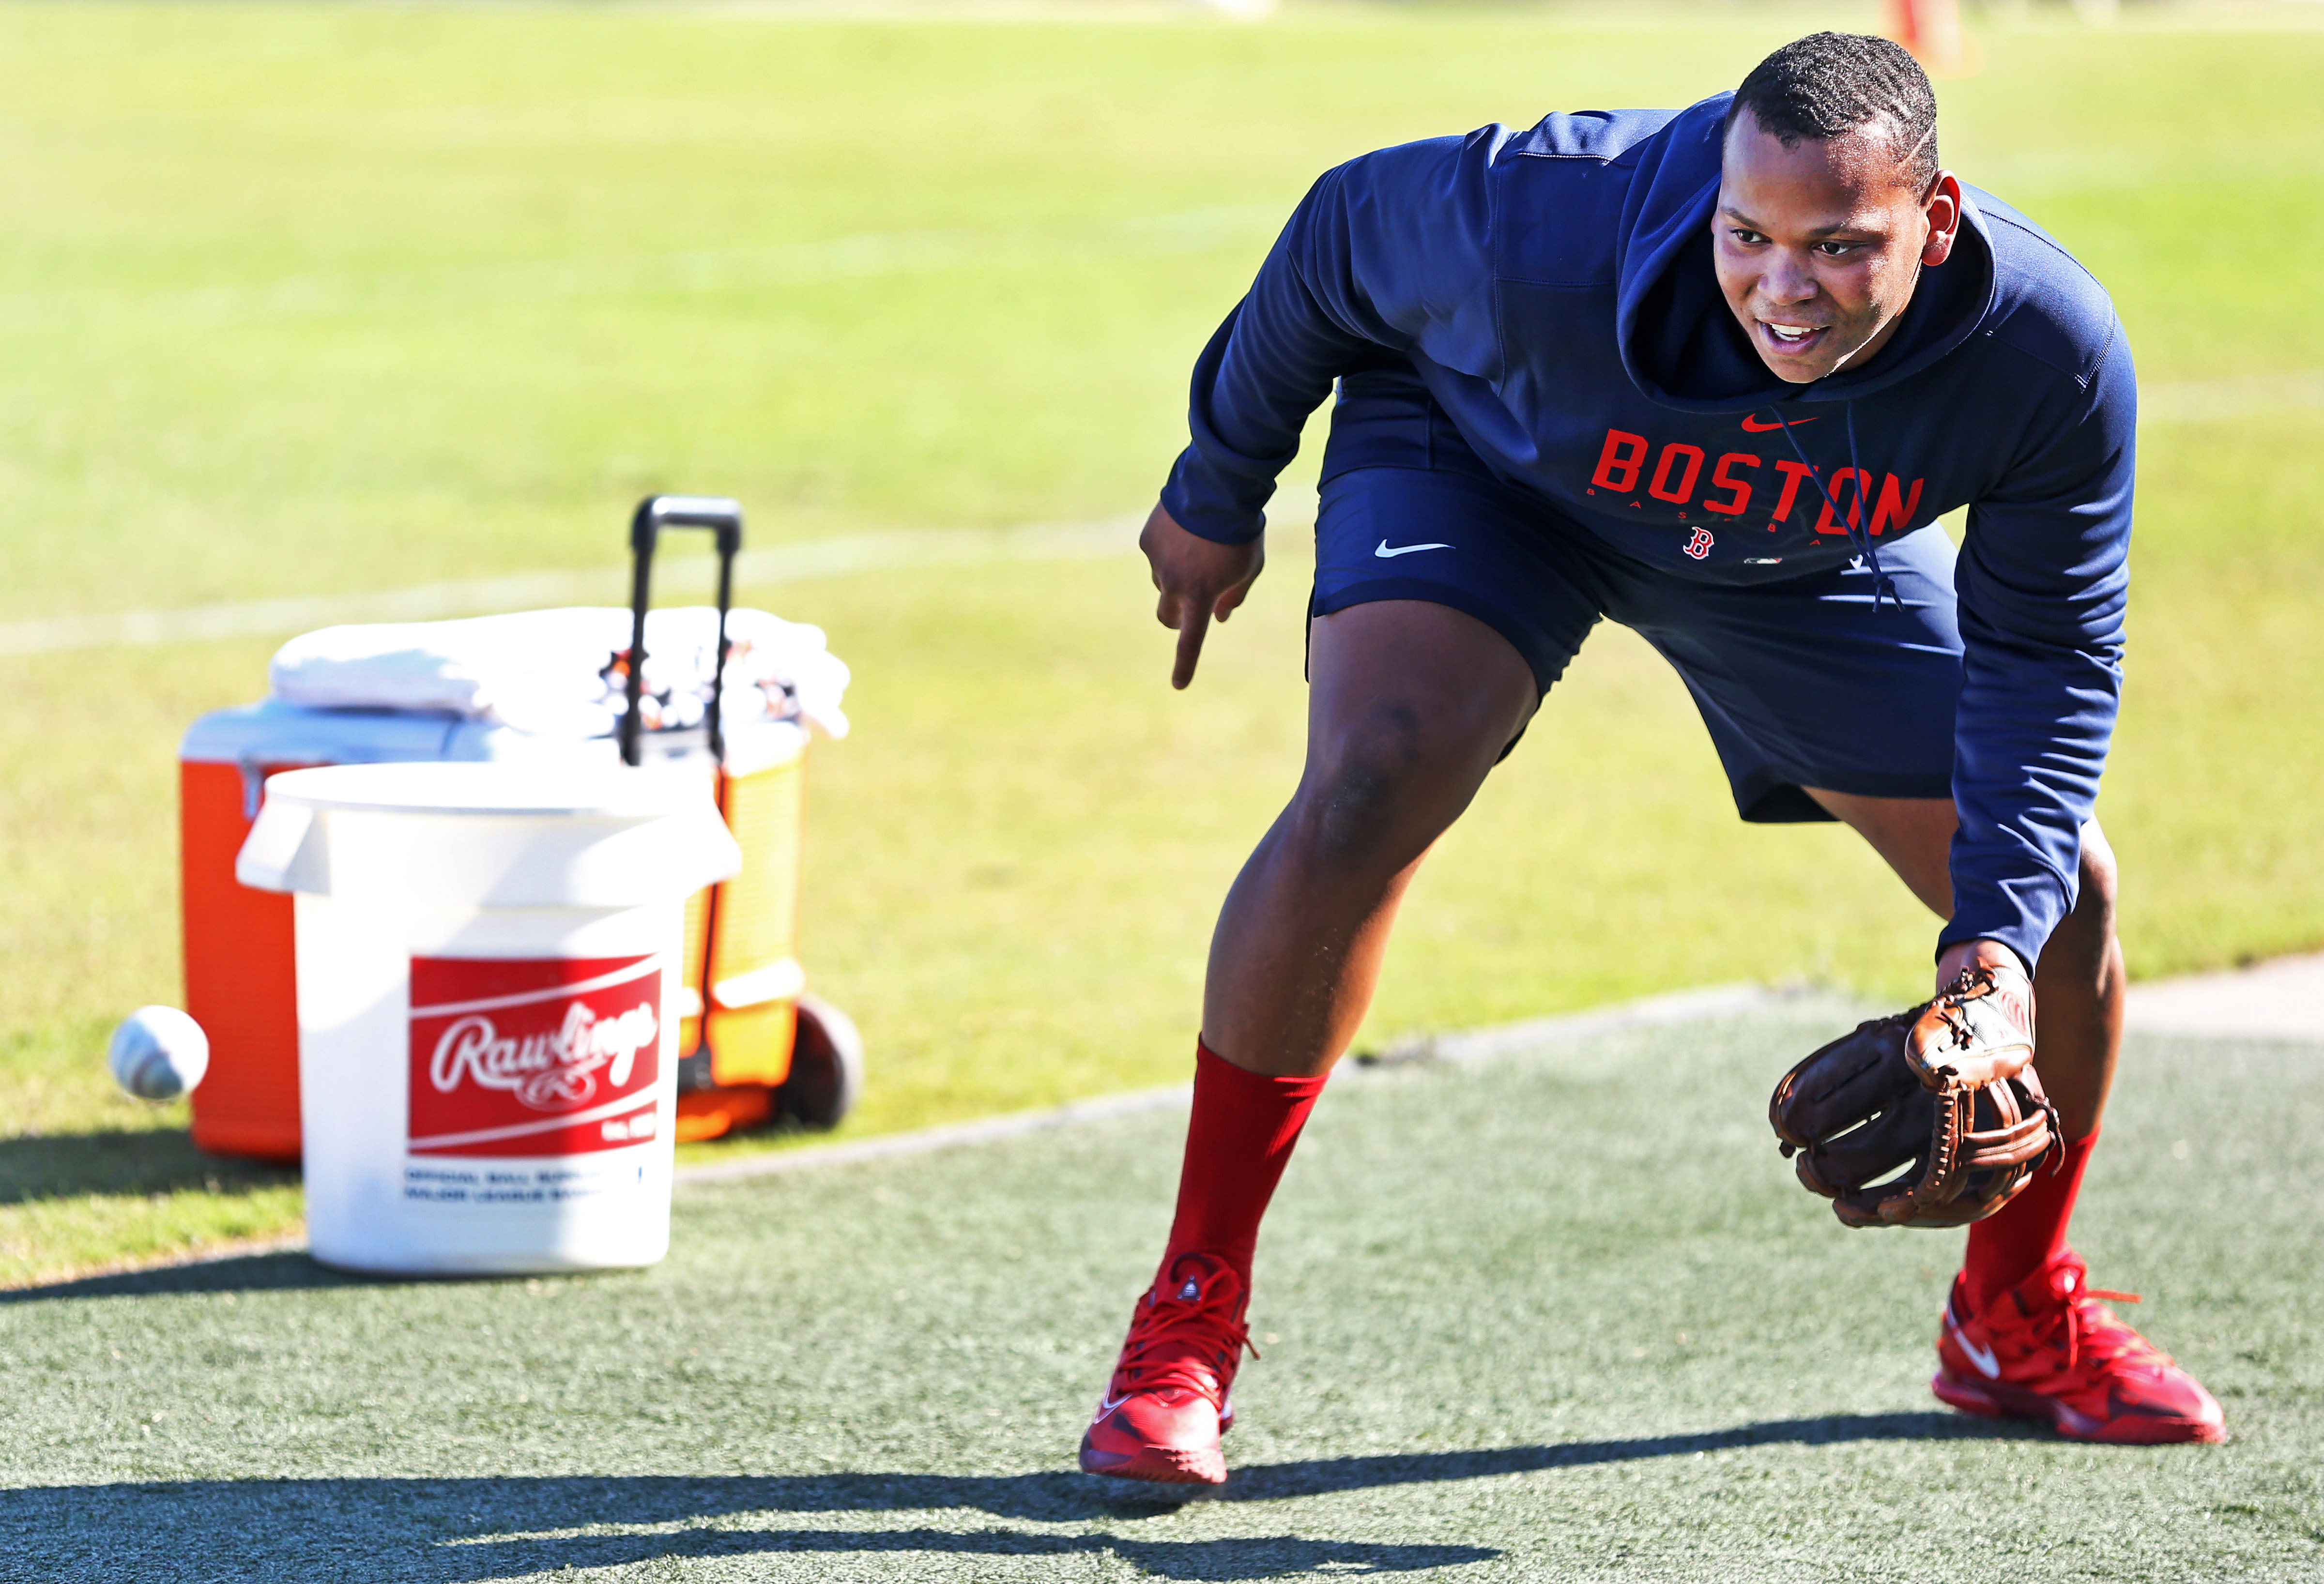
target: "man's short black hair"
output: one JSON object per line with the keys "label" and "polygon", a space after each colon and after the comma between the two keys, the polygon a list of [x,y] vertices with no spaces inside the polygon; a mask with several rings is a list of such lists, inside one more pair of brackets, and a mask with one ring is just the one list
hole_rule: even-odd
{"label": "man's short black hair", "polygon": [[1920,64],[1899,44],[1881,37],[1826,32],[1802,38],[1772,52],[1745,78],[1727,113],[1727,129],[1748,106],[1760,128],[1791,149],[1803,139],[1825,140],[1882,122],[1910,180],[1923,191],[1940,170],[1935,126],[1937,108],[1932,87]]}

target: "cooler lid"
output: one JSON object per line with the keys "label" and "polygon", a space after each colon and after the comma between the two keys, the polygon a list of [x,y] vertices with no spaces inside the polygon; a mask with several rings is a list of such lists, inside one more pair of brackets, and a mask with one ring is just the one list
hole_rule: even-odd
{"label": "cooler lid", "polygon": [[180,760],[239,764],[337,764],[443,758],[463,721],[449,714],[309,708],[270,698],[258,703],[210,712],[193,722],[181,740]]}

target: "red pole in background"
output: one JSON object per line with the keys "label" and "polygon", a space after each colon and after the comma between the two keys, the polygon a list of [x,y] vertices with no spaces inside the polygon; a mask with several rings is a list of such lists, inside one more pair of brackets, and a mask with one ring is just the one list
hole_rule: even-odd
{"label": "red pole in background", "polygon": [[1904,47],[1933,75],[1959,74],[1964,66],[1964,41],[1957,0],[1889,0],[1891,35]]}

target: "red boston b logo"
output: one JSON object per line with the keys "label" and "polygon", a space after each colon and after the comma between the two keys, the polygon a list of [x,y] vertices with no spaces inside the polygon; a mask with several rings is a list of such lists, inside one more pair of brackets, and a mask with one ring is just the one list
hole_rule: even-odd
{"label": "red boston b logo", "polygon": [[416,957],[411,960],[409,1147],[412,1154],[496,1156],[560,1156],[618,1147],[654,1137],[660,1034],[660,957],[500,960]]}
{"label": "red boston b logo", "polygon": [[1713,536],[1707,529],[1696,528],[1683,548],[1685,555],[1701,561],[1708,557],[1715,542]]}

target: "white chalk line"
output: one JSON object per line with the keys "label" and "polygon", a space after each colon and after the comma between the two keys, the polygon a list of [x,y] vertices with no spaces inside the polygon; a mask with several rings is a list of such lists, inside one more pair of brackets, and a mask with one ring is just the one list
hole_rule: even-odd
{"label": "white chalk line", "polygon": [[2126,1022],[2132,1028],[2155,1033],[2205,1037],[2236,1037],[2324,1042],[2324,951],[2279,958],[2235,970],[2131,984],[2126,994]]}
{"label": "white chalk line", "polygon": [[[292,596],[177,608],[0,622],[0,657],[292,633],[342,622],[416,621],[498,610],[621,599],[626,575],[619,566],[542,571],[365,593]],[[738,561],[738,579],[744,584],[774,584],[893,569],[1073,558],[1125,551],[1133,544],[1139,519],[1126,517],[1091,522],[1034,524],[991,530],[897,530],[837,537],[744,552]],[[2150,426],[2216,422],[2324,409],[2324,370],[2210,381],[2155,382],[2142,391],[2142,423]],[[1286,489],[1277,498],[1275,515],[1288,522],[1303,493]]]}
{"label": "white chalk line", "polygon": [[[628,568],[612,564],[583,569],[535,572],[366,593],[287,597],[157,610],[0,622],[0,657],[282,634],[348,622],[422,621],[470,613],[579,603],[626,603]],[[1090,522],[1036,524],[993,530],[896,530],[747,550],[737,557],[736,582],[742,587],[836,577],[874,571],[1081,558],[1128,552],[1143,519],[1126,517]]]}
{"label": "white chalk line", "polygon": [[[1812,988],[1737,983],[1665,993],[1583,1011],[1526,1019],[1416,1039],[1342,1064],[1338,1083],[1370,1071],[1422,1062],[1466,1063],[1545,1053],[1582,1040],[1631,1029],[1703,1022],[1817,994]],[[870,1138],[822,1145],[680,1168],[674,1178],[681,1186],[722,1183],[918,1155],[1013,1139],[1093,1121],[1184,1108],[1191,1099],[1191,1083],[1180,1083]],[[2200,1033],[2214,1037],[2324,1039],[2314,1013],[2314,991],[2324,981],[2324,953],[2241,972],[2133,989],[2132,1027],[2142,1031]],[[2305,991],[2301,1018],[2236,1018],[2228,1001],[2258,982]],[[2141,1006],[2142,994],[2157,1001],[2172,996],[2168,1005]]]}
{"label": "white chalk line", "polygon": [[[749,1179],[923,1154],[1013,1139],[1096,1120],[1184,1108],[1191,1099],[1191,1083],[1181,1083],[864,1139],[809,1147],[680,1168],[674,1180],[687,1186]],[[1370,1069],[1424,1061],[1460,1063],[1544,1051],[1581,1039],[1628,1029],[1705,1020],[1791,998],[1793,990],[1738,983],[1654,996],[1588,1011],[1536,1018],[1436,1036],[1391,1049],[1376,1061],[1342,1064],[1340,1083]]]}

